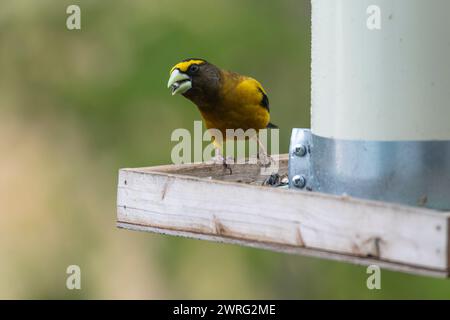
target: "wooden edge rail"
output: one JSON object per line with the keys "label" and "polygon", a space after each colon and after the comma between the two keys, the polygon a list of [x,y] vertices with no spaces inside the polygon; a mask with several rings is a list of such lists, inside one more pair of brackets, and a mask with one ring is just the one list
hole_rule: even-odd
{"label": "wooden edge rail", "polygon": [[[288,253],[306,255],[364,265],[375,264],[383,268],[416,274],[449,277],[450,252],[449,234],[450,213],[365,200],[261,186],[266,177],[260,175],[260,167],[256,164],[232,165],[232,175],[220,165],[208,164],[188,164],[119,170],[117,209],[117,227],[234,244]],[[287,170],[287,155],[282,155],[279,160],[279,172],[284,175]]]}

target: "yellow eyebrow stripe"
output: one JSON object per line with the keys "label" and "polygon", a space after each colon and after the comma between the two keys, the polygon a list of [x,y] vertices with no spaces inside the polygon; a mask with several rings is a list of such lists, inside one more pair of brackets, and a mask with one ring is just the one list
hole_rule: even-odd
{"label": "yellow eyebrow stripe", "polygon": [[200,65],[201,64],[205,63],[205,61],[203,60],[190,60],[182,62],[181,62],[177,64],[171,69],[170,74],[176,69],[178,69],[182,72],[186,72],[191,65],[196,64]]}

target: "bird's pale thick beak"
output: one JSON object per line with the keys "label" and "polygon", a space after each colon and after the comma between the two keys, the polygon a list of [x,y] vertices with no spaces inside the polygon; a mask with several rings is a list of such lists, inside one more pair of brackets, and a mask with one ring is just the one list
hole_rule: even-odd
{"label": "bird's pale thick beak", "polygon": [[175,69],[171,74],[168,82],[168,86],[172,91],[172,95],[178,94],[182,94],[186,92],[190,89],[192,88],[192,81],[190,77],[186,74],[181,72],[177,69]]}

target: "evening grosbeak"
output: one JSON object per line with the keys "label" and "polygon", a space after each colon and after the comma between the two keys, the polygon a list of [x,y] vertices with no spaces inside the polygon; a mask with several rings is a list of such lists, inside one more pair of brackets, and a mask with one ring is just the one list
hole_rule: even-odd
{"label": "evening grosbeak", "polygon": [[[180,94],[193,102],[199,109],[207,129],[219,129],[225,139],[227,129],[241,129],[246,130],[251,129],[278,128],[270,122],[269,100],[266,92],[258,81],[250,77],[244,76],[234,72],[224,70],[203,59],[192,58],[181,61],[171,69],[168,85],[173,95]],[[216,145],[216,160],[220,155],[220,146]]]}

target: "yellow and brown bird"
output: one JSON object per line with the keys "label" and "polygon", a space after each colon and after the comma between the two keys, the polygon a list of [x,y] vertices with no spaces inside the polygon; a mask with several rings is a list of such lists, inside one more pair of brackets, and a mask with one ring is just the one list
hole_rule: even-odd
{"label": "yellow and brown bird", "polygon": [[168,85],[173,95],[180,94],[193,102],[198,108],[204,120],[207,129],[218,129],[226,138],[226,129],[258,130],[266,128],[277,128],[270,121],[269,99],[265,90],[257,80],[234,72],[224,70],[203,59],[192,58],[181,61],[171,69]]}

